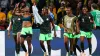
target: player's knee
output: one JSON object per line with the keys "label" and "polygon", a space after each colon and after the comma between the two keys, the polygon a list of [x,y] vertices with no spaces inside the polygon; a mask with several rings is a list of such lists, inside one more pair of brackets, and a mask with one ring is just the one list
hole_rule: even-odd
{"label": "player's knee", "polygon": [[49,42],[48,44],[47,42],[47,46],[50,46]]}
{"label": "player's knee", "polygon": [[40,41],[40,45],[42,45],[43,47],[44,43],[43,41],[42,41]]}
{"label": "player's knee", "polygon": [[28,45],[28,48],[31,49],[31,45]]}

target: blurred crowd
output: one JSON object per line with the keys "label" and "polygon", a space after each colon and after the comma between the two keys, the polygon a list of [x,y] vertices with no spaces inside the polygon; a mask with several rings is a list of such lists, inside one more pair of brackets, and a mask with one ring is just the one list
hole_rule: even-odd
{"label": "blurred crowd", "polygon": [[[8,26],[11,19],[14,13],[13,13],[16,8],[19,7],[17,8],[22,9],[19,11],[23,12],[21,11],[25,6],[26,8],[26,6],[30,8],[30,13],[33,13],[32,8],[32,7],[34,4],[35,1],[36,3],[36,5],[38,9],[39,14],[41,15],[42,11],[43,6],[44,7],[47,7],[49,11],[53,14],[55,24],[60,25],[58,24],[62,22],[61,21],[62,17],[66,15],[66,11],[65,10],[67,6],[68,6],[72,7],[73,13],[74,15],[78,16],[81,12],[83,6],[87,6],[89,10],[88,10],[90,13],[91,9],[91,4],[94,3],[98,5],[98,10],[100,10],[100,0],[0,0],[0,30],[5,30]],[[34,22],[34,18],[33,16],[33,21],[32,21],[34,24],[33,23],[33,28],[39,28],[39,24],[36,24]]]}

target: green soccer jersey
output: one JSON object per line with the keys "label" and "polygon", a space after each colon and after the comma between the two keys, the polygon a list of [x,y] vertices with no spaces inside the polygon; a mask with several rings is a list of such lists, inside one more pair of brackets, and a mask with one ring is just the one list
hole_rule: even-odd
{"label": "green soccer jersey", "polygon": [[96,26],[100,26],[100,11],[98,10],[95,10],[91,11],[91,13],[94,19],[94,21],[96,25]]}
{"label": "green soccer jersey", "polygon": [[51,33],[51,27],[50,22],[53,21],[50,17],[51,16],[46,15],[48,16],[42,16],[42,18],[44,22],[41,24],[40,29],[40,33],[45,34]]}
{"label": "green soccer jersey", "polygon": [[16,33],[21,31],[22,27],[22,22],[21,17],[17,16],[13,16],[11,20],[12,24],[12,29],[14,34],[16,34]]}

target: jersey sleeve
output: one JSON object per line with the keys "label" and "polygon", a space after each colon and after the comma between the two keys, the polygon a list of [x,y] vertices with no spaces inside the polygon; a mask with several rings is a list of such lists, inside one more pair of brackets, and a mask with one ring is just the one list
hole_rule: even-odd
{"label": "jersey sleeve", "polygon": [[76,22],[78,19],[79,18],[75,16],[74,20],[75,24]]}
{"label": "jersey sleeve", "polygon": [[89,15],[91,18],[89,19],[93,20],[93,17],[91,13],[89,13]]}
{"label": "jersey sleeve", "polygon": [[96,16],[96,12],[92,11],[90,12],[93,18],[94,20]]}

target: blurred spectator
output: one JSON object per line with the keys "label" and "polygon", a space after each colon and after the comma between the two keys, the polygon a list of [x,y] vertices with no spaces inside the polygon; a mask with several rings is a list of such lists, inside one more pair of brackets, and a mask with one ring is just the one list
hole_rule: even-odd
{"label": "blurred spectator", "polygon": [[0,30],[5,30],[6,26],[5,23],[6,25],[5,21],[6,23],[6,14],[3,12],[1,12],[2,8],[0,6]]}
{"label": "blurred spectator", "polygon": [[77,2],[76,0],[68,0],[69,3],[68,6],[72,7],[73,14],[75,15],[76,14]]}
{"label": "blurred spectator", "polygon": [[57,12],[60,6],[61,1],[59,0],[54,0],[54,4],[56,8],[56,10]]}
{"label": "blurred spectator", "polygon": [[0,0],[0,6],[3,8],[7,8],[7,6],[9,2],[9,0]]}
{"label": "blurred spectator", "polygon": [[98,0],[97,6],[98,4],[98,10],[100,10],[100,0]]}
{"label": "blurred spectator", "polygon": [[90,13],[91,9],[91,5],[93,2],[94,1],[90,0],[88,2],[88,10]]}
{"label": "blurred spectator", "polygon": [[49,6],[48,11],[48,13],[51,17],[53,21],[54,19],[53,9],[52,6]]}
{"label": "blurred spectator", "polygon": [[94,1],[92,2],[97,4],[98,2],[98,0],[92,0]]}
{"label": "blurred spectator", "polygon": [[65,4],[62,4],[57,13],[57,25],[59,25],[61,23],[63,22],[61,22],[63,17],[66,15],[65,6],[62,6]]}
{"label": "blurred spectator", "polygon": [[80,14],[82,6],[82,2],[81,1],[77,1],[77,5],[76,12],[76,16],[78,16]]}
{"label": "blurred spectator", "polygon": [[22,9],[26,7],[26,3],[22,1],[22,3],[21,1],[18,6],[21,10]]}
{"label": "blurred spectator", "polygon": [[51,12],[52,17],[55,17],[53,19],[56,24],[57,18],[56,9],[53,4],[52,6],[51,6],[49,6],[50,14]]}
{"label": "blurred spectator", "polygon": [[29,4],[27,0],[23,0],[23,3],[24,1],[27,7],[28,5],[29,9],[31,7],[30,2]]}
{"label": "blurred spectator", "polygon": [[2,7],[3,12],[7,14],[9,6],[10,6],[9,1],[10,0],[0,0],[1,2],[0,3],[1,9]]}
{"label": "blurred spectator", "polygon": [[12,17],[13,11],[13,6],[10,11],[9,9],[9,11],[7,15],[7,23],[9,23]]}
{"label": "blurred spectator", "polygon": [[62,9],[65,9],[65,1],[63,1],[62,0],[61,5],[57,12],[58,13],[62,11]]}

